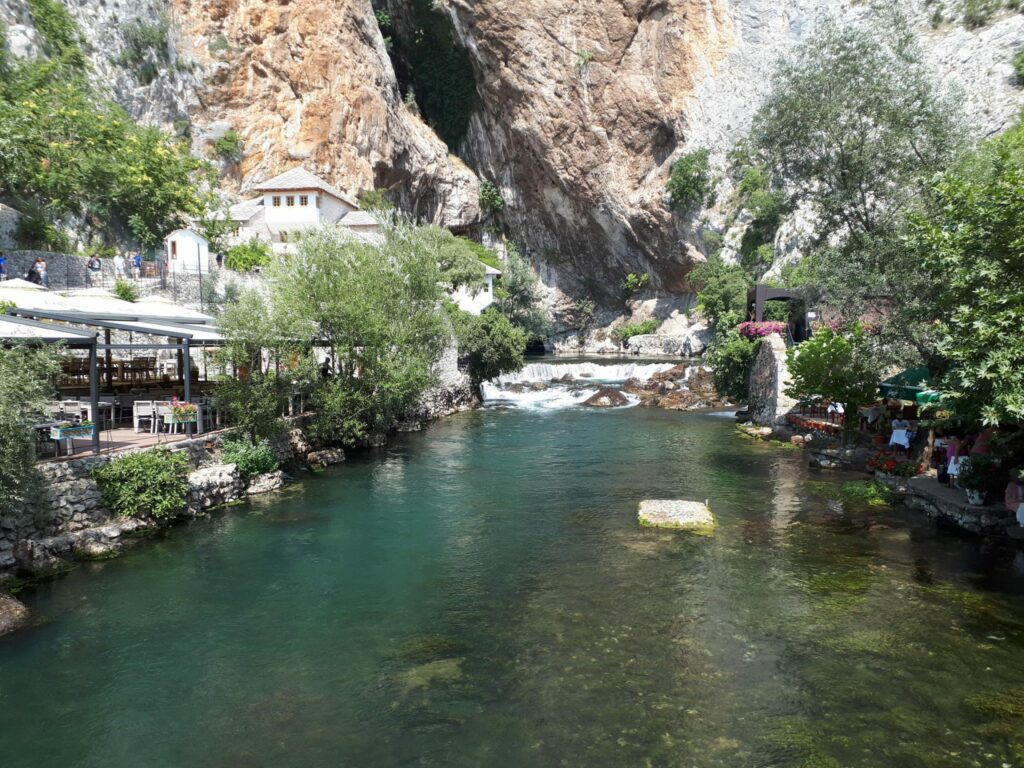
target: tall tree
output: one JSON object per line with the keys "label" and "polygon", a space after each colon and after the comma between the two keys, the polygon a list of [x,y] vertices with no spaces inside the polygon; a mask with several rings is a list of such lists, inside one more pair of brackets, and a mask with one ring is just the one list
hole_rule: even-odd
{"label": "tall tree", "polygon": [[985,144],[977,152],[949,170],[932,185],[924,210],[911,216],[907,249],[932,288],[918,320],[931,321],[945,367],[939,383],[958,412],[991,424],[1024,421],[1024,269],[1024,125],[1020,124],[1003,135]]}

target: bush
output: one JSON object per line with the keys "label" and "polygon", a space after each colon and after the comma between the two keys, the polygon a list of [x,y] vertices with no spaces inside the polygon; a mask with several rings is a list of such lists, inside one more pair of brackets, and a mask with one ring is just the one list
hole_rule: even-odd
{"label": "bush", "polygon": [[255,444],[246,439],[231,439],[224,442],[222,451],[224,463],[232,463],[236,465],[242,479],[246,481],[255,476],[275,471],[279,465],[276,455],[265,439]]}
{"label": "bush", "polygon": [[270,246],[261,240],[255,238],[246,243],[240,244],[228,249],[224,259],[225,266],[230,269],[241,272],[250,271],[256,267],[261,267],[266,265],[270,262],[271,252]]}
{"label": "bush", "polygon": [[92,474],[99,487],[103,504],[114,513],[123,517],[139,517],[148,516],[163,518],[174,516],[185,509],[188,492],[188,463],[185,453],[171,453],[165,449],[131,454],[114,459],[107,464],[94,470]]}
{"label": "bush", "polygon": [[85,60],[80,47],[80,35],[76,24],[65,7],[55,0],[27,0],[32,17],[33,25],[43,39],[43,50],[47,55],[62,58],[70,65],[76,68],[84,68]]}
{"label": "bush", "polygon": [[138,287],[133,283],[124,279],[117,279],[114,288],[114,293],[120,300],[128,302],[134,302],[138,300]]}
{"label": "bush", "polygon": [[503,210],[505,203],[499,189],[491,182],[486,180],[481,183],[479,197],[480,206],[483,212],[487,215],[497,215]]}
{"label": "bush", "polygon": [[1013,66],[1017,76],[1018,84],[1024,84],[1024,48],[1013,57]]}
{"label": "bush", "polygon": [[374,212],[378,211],[383,212],[394,210],[395,206],[387,197],[383,190],[365,190],[359,193],[358,198],[361,208],[367,211]]}
{"label": "bush", "polygon": [[746,403],[749,397],[749,379],[754,360],[761,342],[742,337],[734,330],[725,335],[715,339],[706,354],[705,361],[712,368],[716,391],[734,403]]}
{"label": "bush", "polygon": [[226,162],[232,164],[236,164],[242,160],[244,149],[244,144],[239,134],[233,130],[229,130],[220,137],[214,141],[212,147],[214,154]]}
{"label": "bush", "polygon": [[673,164],[666,189],[670,196],[672,210],[687,212],[704,206],[711,196],[712,184],[709,161],[710,153],[705,148],[688,153]]}
{"label": "bush", "polygon": [[650,275],[646,273],[639,275],[630,272],[622,283],[622,293],[627,299],[646,288],[650,280]]}
{"label": "bush", "polygon": [[151,52],[156,61],[167,62],[169,58],[168,41],[168,36],[170,28],[170,19],[166,14],[160,13],[153,22],[146,21],[141,18],[137,18],[124,25],[123,32],[125,43],[125,48],[120,58],[122,63],[140,65],[148,59]]}
{"label": "bush", "polygon": [[999,0],[965,0],[963,7],[963,23],[968,28],[973,29],[985,26],[990,22],[993,16],[999,9],[1001,4]]}
{"label": "bush", "polygon": [[450,303],[447,307],[455,330],[460,355],[467,359],[469,376],[475,387],[504,373],[521,370],[528,338],[525,332],[514,325],[496,308],[489,308],[478,317],[459,310]]}
{"label": "bush", "polygon": [[660,325],[660,321],[653,318],[642,322],[624,324],[613,331],[613,335],[620,341],[624,343],[634,336],[645,335],[654,333]]}

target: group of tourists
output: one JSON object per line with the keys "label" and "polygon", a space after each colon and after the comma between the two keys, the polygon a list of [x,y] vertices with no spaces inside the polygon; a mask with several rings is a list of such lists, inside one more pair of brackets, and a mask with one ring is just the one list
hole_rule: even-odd
{"label": "group of tourists", "polygon": [[[137,280],[142,276],[143,261],[141,252],[137,250],[129,254],[118,253],[112,258],[114,270],[115,279],[125,279],[129,278]],[[44,256],[40,255],[31,263],[23,278],[27,281],[45,288],[49,288],[48,275],[48,265]],[[98,285],[101,281],[103,269],[102,259],[96,254],[92,254],[86,264],[86,281],[89,286]],[[9,279],[8,259],[4,252],[0,251],[0,281]]]}

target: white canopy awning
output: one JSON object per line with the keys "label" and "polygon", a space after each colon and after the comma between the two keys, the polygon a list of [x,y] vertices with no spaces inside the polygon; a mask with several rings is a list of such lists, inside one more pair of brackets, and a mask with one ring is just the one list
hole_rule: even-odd
{"label": "white canopy awning", "polygon": [[50,343],[65,342],[73,346],[92,344],[97,334],[56,325],[36,322],[26,319],[7,316],[0,316],[0,342],[39,341]]}

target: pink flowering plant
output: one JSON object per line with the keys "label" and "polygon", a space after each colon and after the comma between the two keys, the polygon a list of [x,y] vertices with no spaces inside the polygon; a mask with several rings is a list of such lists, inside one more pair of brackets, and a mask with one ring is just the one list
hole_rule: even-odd
{"label": "pink flowering plant", "polygon": [[196,421],[198,412],[198,406],[192,402],[181,401],[174,397],[171,404],[171,408],[174,419],[179,422],[191,422]]}
{"label": "pink flowering plant", "polygon": [[741,336],[750,339],[756,339],[766,337],[773,334],[783,334],[788,326],[785,323],[776,321],[765,321],[763,322],[744,322],[739,325],[738,329]]}

